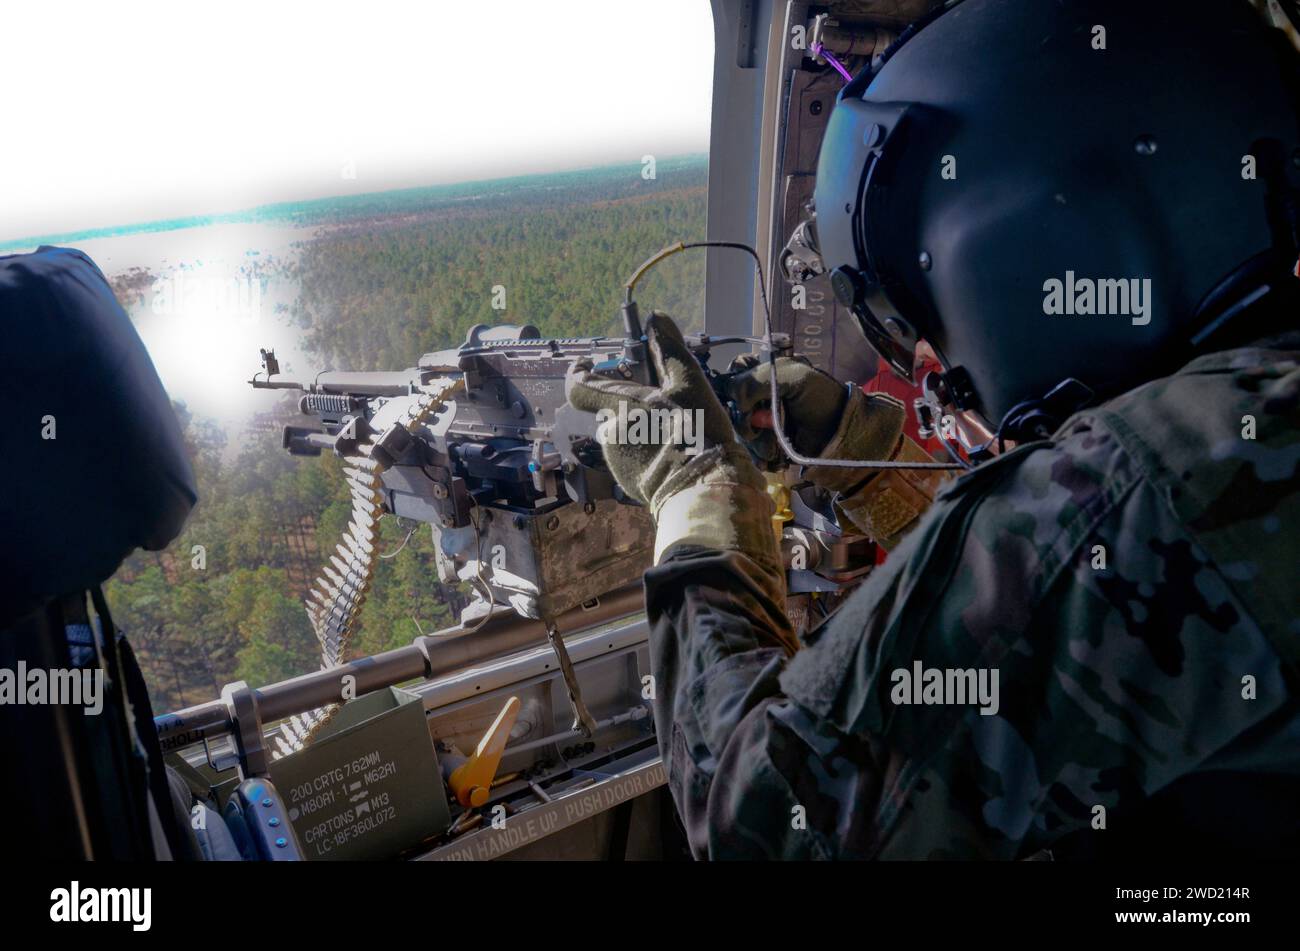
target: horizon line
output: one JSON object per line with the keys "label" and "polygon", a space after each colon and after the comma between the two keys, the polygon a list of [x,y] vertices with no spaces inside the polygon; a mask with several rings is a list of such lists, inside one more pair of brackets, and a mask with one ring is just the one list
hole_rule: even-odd
{"label": "horizon line", "polygon": [[[234,222],[260,213],[264,215],[279,210],[330,202],[356,200],[400,193],[518,181],[528,179],[639,166],[640,162],[633,161],[586,166],[542,172],[533,172],[488,179],[474,179],[385,189],[369,192],[327,195],[290,201],[271,202],[233,211],[194,215],[104,226],[64,232],[23,236],[11,239],[0,239],[0,252],[20,248],[112,237],[128,234],[155,233]],[[683,153],[662,157],[667,161],[698,158],[707,159],[708,152]]]}

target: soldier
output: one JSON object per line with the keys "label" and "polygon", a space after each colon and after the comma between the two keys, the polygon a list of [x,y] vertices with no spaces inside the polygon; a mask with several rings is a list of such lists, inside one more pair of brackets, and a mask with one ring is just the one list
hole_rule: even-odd
{"label": "soldier", "polygon": [[[606,460],[626,490],[649,506],[657,523],[656,564],[646,576],[660,743],[678,808],[697,857],[1011,858],[1110,855],[1133,850],[1296,854],[1300,781],[1300,603],[1294,565],[1300,510],[1300,345],[1296,267],[1300,159],[1295,52],[1242,1],[1191,14],[1176,2],[1060,4],[965,0],[896,45],[876,72],[846,86],[823,139],[815,198],[821,256],[869,339],[901,374],[909,374],[918,337],[938,354],[954,410],[984,423],[1006,451],[947,484],[874,576],[804,646],[796,643],[782,609],[784,582],[762,479],[669,318],[653,315],[646,331],[660,386],[643,387],[578,371],[571,380],[571,401],[591,411],[627,404],[705,411],[708,451],[688,456],[675,446],[605,445]],[[790,360],[775,364],[789,434],[822,458],[884,459],[897,448],[903,407],[882,394],[870,397]],[[867,471],[818,465],[805,475],[838,492],[841,511],[866,529],[898,508]],[[771,371],[764,363],[737,386],[738,403],[753,409]]]}

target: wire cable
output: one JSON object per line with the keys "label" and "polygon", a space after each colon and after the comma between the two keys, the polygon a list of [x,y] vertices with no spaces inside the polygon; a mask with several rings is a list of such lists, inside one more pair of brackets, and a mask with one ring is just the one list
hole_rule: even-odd
{"label": "wire cable", "polygon": [[379,559],[390,559],[397,556],[405,547],[419,526],[417,524],[408,532],[399,546],[393,551],[389,553],[379,555]]}

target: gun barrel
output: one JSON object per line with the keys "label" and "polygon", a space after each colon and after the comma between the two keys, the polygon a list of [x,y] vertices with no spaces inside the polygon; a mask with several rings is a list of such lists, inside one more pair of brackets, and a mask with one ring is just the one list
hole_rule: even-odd
{"label": "gun barrel", "polygon": [[296,389],[308,393],[322,393],[369,397],[399,396],[409,394],[422,385],[422,375],[418,368],[398,371],[332,371],[319,373],[311,383],[280,379],[254,380],[250,381],[253,388],[272,389]]}
{"label": "gun barrel", "polygon": [[[256,689],[259,715],[267,724],[338,700],[339,677],[348,674],[355,676],[359,695],[415,679],[433,679],[547,643],[547,625],[544,621],[522,618],[506,607],[498,607],[478,628],[459,626],[421,637],[410,645]],[[230,710],[223,700],[216,700],[154,718],[159,737],[166,751],[200,741],[227,735],[234,727]],[[554,620],[555,628],[565,637],[640,613],[644,605],[641,586],[636,583],[602,595],[593,605],[571,609]]]}

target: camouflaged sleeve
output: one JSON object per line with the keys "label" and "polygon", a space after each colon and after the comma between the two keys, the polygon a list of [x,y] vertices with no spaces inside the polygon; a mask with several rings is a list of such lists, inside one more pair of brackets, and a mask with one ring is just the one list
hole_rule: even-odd
{"label": "camouflaged sleeve", "polygon": [[[876,573],[795,658],[787,660],[770,594],[748,580],[743,556],[677,550],[646,579],[656,671],[664,671],[658,722],[673,789],[697,855],[719,857],[1015,858],[1049,847],[1066,833],[1105,835],[1099,825],[1182,777],[1208,768],[1300,774],[1292,644],[1300,637],[1293,560],[1284,556],[1300,522],[1300,442],[1295,419],[1300,377],[1295,355],[1242,351],[1208,360],[1071,421],[1052,441],[1025,446],[957,480]],[[930,702],[924,694],[900,691],[899,672],[984,672],[997,689],[993,704]]]}
{"label": "camouflaged sleeve", "polygon": [[[721,551],[681,542],[669,548],[660,563],[645,575],[646,603],[651,625],[650,647],[656,697],[654,708],[657,734],[673,794],[696,857],[753,857],[782,847],[778,837],[745,831],[769,812],[760,807],[749,822],[736,825],[735,815],[751,813],[765,798],[763,765],[752,757],[739,767],[734,757],[763,749],[762,739],[746,740],[743,734],[752,733],[753,714],[761,712],[767,698],[778,694],[777,676],[797,646],[783,607],[784,583],[777,571],[737,551]],[[744,783],[713,783],[715,774],[743,768],[747,774]],[[731,790],[740,798],[726,801]]]}

